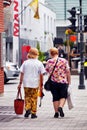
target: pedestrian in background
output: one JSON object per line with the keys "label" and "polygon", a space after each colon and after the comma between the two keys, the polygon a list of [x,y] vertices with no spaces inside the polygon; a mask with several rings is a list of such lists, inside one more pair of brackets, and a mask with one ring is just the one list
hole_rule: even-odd
{"label": "pedestrian in background", "polygon": [[[54,47],[55,48],[51,48],[50,51],[50,53],[51,59],[48,60],[46,64],[46,70],[49,74],[49,76],[52,72],[54,65],[55,68],[51,77],[51,92],[53,99],[53,103],[55,114],[54,113],[54,118],[58,118],[60,114],[60,117],[64,117],[63,107],[64,107],[67,96],[68,85],[69,85],[71,81],[70,68],[68,64],[68,61],[64,58],[59,57],[58,54],[58,49]],[[58,61],[56,65],[56,67],[55,65],[55,64],[57,60],[58,58]]]}
{"label": "pedestrian in background", "polygon": [[68,59],[67,54],[65,51],[64,47],[64,43],[62,38],[54,38],[54,42],[53,40],[54,44],[54,47],[58,48],[59,56],[59,57]]}
{"label": "pedestrian in background", "polygon": [[31,48],[29,52],[27,57],[29,58],[25,61],[23,63],[20,68],[20,81],[18,87],[18,89],[20,89],[22,85],[23,82],[25,101],[25,110],[26,112],[24,116],[25,117],[27,118],[31,113],[31,118],[37,118],[36,111],[37,113],[37,102],[38,94],[38,90],[39,88],[42,93],[43,79],[43,74],[45,73],[45,69],[41,61],[38,60],[38,57],[39,53],[37,49],[35,48]]}
{"label": "pedestrian in background", "polygon": [[66,55],[64,51],[63,46],[64,45],[60,44],[58,46],[59,57],[64,58],[66,58]]}
{"label": "pedestrian in background", "polygon": [[70,55],[70,59],[71,65],[70,65],[72,69],[78,68],[78,61],[80,60],[80,56],[79,58],[80,54],[77,52],[77,48],[72,48]]}

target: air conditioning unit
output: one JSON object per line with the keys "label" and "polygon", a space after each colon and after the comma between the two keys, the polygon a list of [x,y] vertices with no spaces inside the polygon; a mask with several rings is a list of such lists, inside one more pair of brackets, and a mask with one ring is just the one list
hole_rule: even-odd
{"label": "air conditioning unit", "polygon": [[11,0],[3,0],[3,3],[4,7],[10,6],[11,2]]}

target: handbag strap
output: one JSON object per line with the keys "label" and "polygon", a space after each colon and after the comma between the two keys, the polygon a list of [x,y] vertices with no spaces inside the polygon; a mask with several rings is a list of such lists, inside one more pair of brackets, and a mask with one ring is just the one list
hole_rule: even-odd
{"label": "handbag strap", "polygon": [[49,77],[50,79],[53,73],[55,68],[58,61],[58,57],[56,61],[56,62],[53,68],[52,72]]}
{"label": "handbag strap", "polygon": [[21,89],[18,89],[17,95],[17,99],[19,99],[19,95],[21,100],[22,98]]}

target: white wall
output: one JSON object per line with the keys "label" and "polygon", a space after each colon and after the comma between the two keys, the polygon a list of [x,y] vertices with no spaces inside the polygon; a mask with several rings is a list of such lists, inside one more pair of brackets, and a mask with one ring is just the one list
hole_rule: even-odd
{"label": "white wall", "polygon": [[68,20],[56,20],[56,27],[65,27],[71,25],[70,21]]}
{"label": "white wall", "polygon": [[[33,40],[37,40],[42,42],[41,46],[46,46],[44,44],[45,41],[46,43],[45,39],[45,35],[44,32],[51,33],[53,36],[54,38],[56,35],[56,29],[55,24],[56,14],[44,6],[44,2],[43,0],[41,4],[41,0],[40,0],[39,7],[39,11],[40,19],[36,19],[34,17],[33,19],[34,13],[30,6],[28,6],[26,10],[22,13],[23,17],[23,25],[20,26],[20,37],[23,38]],[[28,5],[31,1],[32,0],[23,0],[23,7]],[[21,0],[19,2],[21,7]],[[21,15],[20,17],[20,22],[21,20]],[[44,47],[40,47],[42,48]],[[21,10],[20,11],[21,13]],[[45,50],[45,47],[44,48]]]}

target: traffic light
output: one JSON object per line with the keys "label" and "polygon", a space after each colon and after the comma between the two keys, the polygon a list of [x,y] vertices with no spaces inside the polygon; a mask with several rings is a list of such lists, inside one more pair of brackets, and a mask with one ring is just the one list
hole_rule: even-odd
{"label": "traffic light", "polygon": [[84,15],[84,32],[87,32],[87,15]]}
{"label": "traffic light", "polygon": [[70,29],[74,32],[76,31],[76,8],[74,6],[71,10],[67,10],[71,15],[71,17],[67,19],[71,22],[71,25],[67,27]]}

